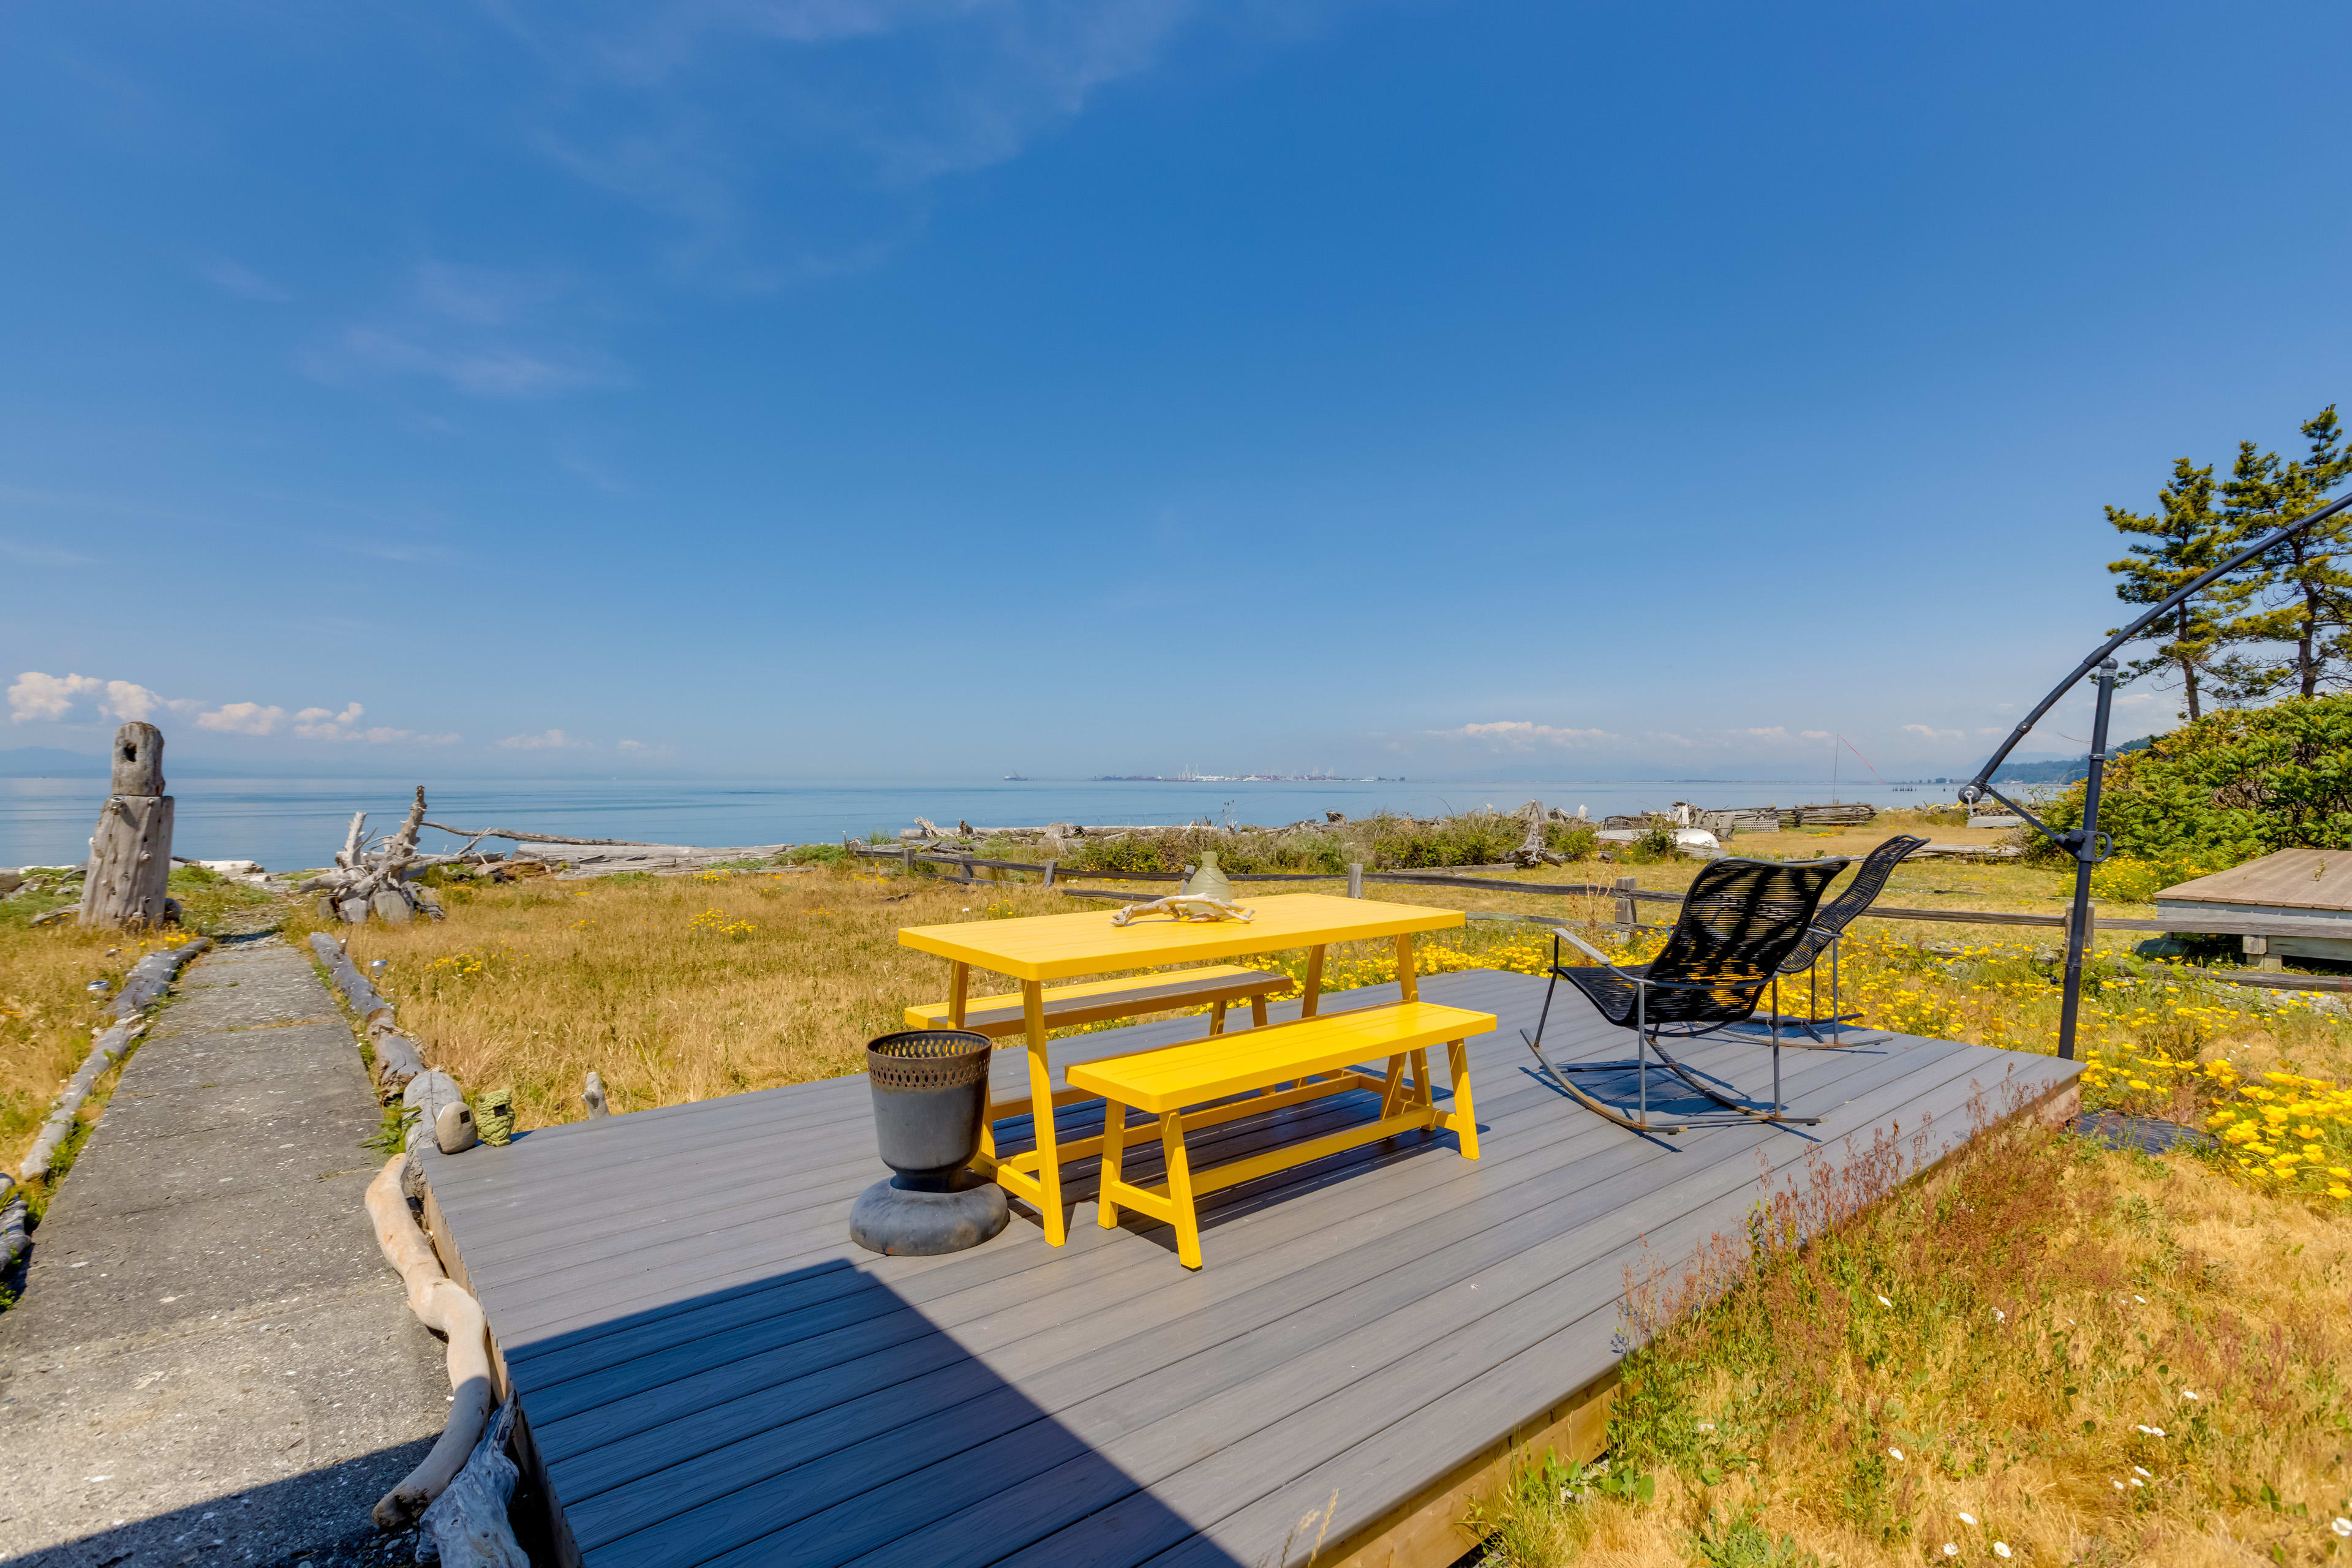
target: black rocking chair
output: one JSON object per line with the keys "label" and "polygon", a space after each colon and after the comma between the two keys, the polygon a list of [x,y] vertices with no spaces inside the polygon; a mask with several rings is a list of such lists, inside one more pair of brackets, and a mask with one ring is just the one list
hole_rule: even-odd
{"label": "black rocking chair", "polygon": [[[1843,928],[1866,910],[1885,886],[1897,864],[1930,841],[1919,837],[1900,836],[1887,840],[1863,858],[1848,888],[1817,911],[1810,931],[1777,969],[1771,996],[1772,1024],[1801,1031],[1819,1043],[1823,1026],[1828,1027],[1832,1044],[1843,1045],[1842,1026],[1861,1016],[1840,1013],[1839,952]],[[1780,1014],[1778,978],[1812,972],[1806,1018]],[[1825,1017],[1818,1015],[1818,963],[1826,952],[1832,979],[1832,1014]]]}
{"label": "black rocking chair", "polygon": [[[1793,864],[1738,858],[1716,860],[1701,868],[1685,899],[1677,921],[1657,957],[1643,964],[1621,966],[1570,931],[1556,929],[1550,983],[1535,1035],[1521,1034],[1551,1081],[1598,1115],[1637,1132],[1677,1133],[1693,1127],[1739,1125],[1754,1121],[1811,1125],[1821,1119],[1788,1116],[1781,1097],[1779,1028],[1772,1035],[1773,1098],[1769,1113],[1725,1095],[1672,1056],[1663,1040],[1699,1038],[1751,1018],[1788,956],[1811,932],[1818,905],[1828,885],[1853,862],[1843,858]],[[1638,1051],[1632,1060],[1554,1064],[1541,1047],[1554,986],[1562,979],[1576,986],[1612,1025],[1634,1031]],[[1648,1110],[1649,1074],[1661,1068],[1737,1115],[1682,1119],[1670,1125],[1652,1125]],[[1639,1114],[1630,1117],[1577,1088],[1571,1074],[1630,1070],[1635,1075]],[[1562,940],[1601,963],[1599,967],[1565,965],[1559,961]]]}

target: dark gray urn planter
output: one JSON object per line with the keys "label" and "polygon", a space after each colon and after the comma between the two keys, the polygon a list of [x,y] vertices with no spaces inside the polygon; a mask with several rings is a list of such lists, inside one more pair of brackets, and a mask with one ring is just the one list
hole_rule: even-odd
{"label": "dark gray urn planter", "polygon": [[961,1030],[916,1030],[882,1036],[868,1046],[868,1074],[880,1156],[898,1173],[862,1193],[851,1215],[851,1239],[869,1250],[897,1256],[933,1256],[976,1247],[1003,1230],[1010,1215],[1002,1187],[968,1168],[979,1150],[992,1047],[986,1037]]}

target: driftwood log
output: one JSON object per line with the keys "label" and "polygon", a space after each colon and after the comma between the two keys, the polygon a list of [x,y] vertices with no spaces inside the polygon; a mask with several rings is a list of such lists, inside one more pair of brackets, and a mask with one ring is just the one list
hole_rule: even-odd
{"label": "driftwood log", "polygon": [[145,1027],[144,1022],[127,1018],[100,1032],[81,1066],[68,1080],[33,1145],[19,1165],[20,1174],[28,1181],[46,1177],[57,1152],[73,1127],[78,1110],[101,1075],[127,1056],[133,1041]]}
{"label": "driftwood log", "polygon": [[343,847],[335,854],[335,868],[301,882],[296,891],[320,893],[321,912],[348,923],[362,923],[372,915],[394,923],[404,923],[421,912],[433,919],[443,918],[439,900],[427,889],[409,884],[419,858],[415,847],[426,807],[424,786],[420,784],[400,828],[373,849],[365,837],[365,812],[353,815]]}
{"label": "driftwood log", "polygon": [[388,1027],[393,1024],[395,1010],[360,973],[341,945],[323,932],[313,932],[310,939],[313,950],[338,989],[365,1026],[372,1029],[380,1025]]}
{"label": "driftwood log", "polygon": [[19,1194],[15,1194],[13,1179],[0,1173],[0,1271],[5,1271],[23,1253],[28,1245],[29,1213],[26,1200]]}
{"label": "driftwood log", "polygon": [[200,936],[174,947],[150,952],[139,960],[126,977],[110,1010],[117,1019],[132,1016],[165,993],[184,963],[210,946],[210,939]]}
{"label": "driftwood log", "polygon": [[397,1530],[415,1524],[461,1470],[482,1431],[491,1407],[492,1382],[485,1317],[474,1299],[446,1277],[433,1248],[411,1213],[402,1184],[407,1155],[394,1155],[371,1182],[364,1197],[383,1255],[401,1278],[411,1309],[426,1326],[446,1335],[446,1363],[454,1397],[446,1428],[422,1462],[375,1505],[372,1517],[380,1529]]}
{"label": "driftwood log", "polygon": [[516,1405],[510,1397],[491,1420],[458,1475],[426,1509],[420,1522],[419,1559],[423,1561],[428,1545],[445,1568],[530,1568],[530,1562],[509,1527],[507,1511],[520,1478],[519,1468],[505,1452],[516,1417]]}
{"label": "driftwood log", "polygon": [[498,828],[480,830],[461,829],[426,821],[423,826],[477,842],[485,837],[502,838],[520,843],[644,847],[663,847],[641,841],[632,841],[606,838],[586,838],[545,835]]}
{"label": "driftwood log", "polygon": [[[412,1078],[402,1091],[402,1106],[415,1112],[404,1136],[404,1148],[414,1151],[423,1142],[437,1141],[442,1119],[446,1110],[465,1108],[464,1095],[454,1079],[439,1069],[427,1068]],[[453,1149],[444,1149],[445,1153],[460,1152]],[[465,1123],[470,1132],[470,1119]]]}
{"label": "driftwood log", "polygon": [[163,735],[153,725],[133,721],[120,726],[114,742],[110,794],[98,818],[79,913],[86,927],[114,928],[162,925],[173,912],[168,896],[174,802],[167,794],[162,768]]}

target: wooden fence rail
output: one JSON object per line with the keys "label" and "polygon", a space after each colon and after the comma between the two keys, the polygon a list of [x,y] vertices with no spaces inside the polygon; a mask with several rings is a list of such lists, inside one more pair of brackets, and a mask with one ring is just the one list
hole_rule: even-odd
{"label": "wooden fence rail", "polygon": [[[2167,933],[2274,937],[2347,937],[2347,923],[2323,919],[2270,918],[2220,914],[2147,919],[2100,916],[2094,911],[2093,930]],[[1446,871],[1365,871],[1360,875],[1363,882],[1452,887],[1526,894],[1612,899],[1620,902],[1619,926],[1632,926],[1626,900],[1680,904],[1683,894],[1598,883],[1549,884],[1468,876]],[[912,847],[877,847],[846,845],[851,854],[865,858],[959,867],[968,881],[974,868],[1043,874],[1045,885],[1072,897],[1123,900],[1129,895],[1110,889],[1056,885],[1056,862],[1012,862],[950,853],[916,851]],[[1861,918],[1945,923],[2000,925],[2065,930],[2067,915],[1874,905]],[[1089,871],[1081,874],[1096,881],[1179,882],[1183,873],[1164,871]],[[1232,882],[1336,881],[1341,873],[1227,873]]]}

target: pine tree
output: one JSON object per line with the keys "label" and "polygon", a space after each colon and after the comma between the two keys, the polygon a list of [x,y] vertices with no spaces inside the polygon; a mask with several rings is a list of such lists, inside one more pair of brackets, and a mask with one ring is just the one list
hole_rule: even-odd
{"label": "pine tree", "polygon": [[[2152,605],[2223,559],[2231,536],[2231,521],[2214,507],[2213,467],[2199,468],[2183,457],[2176,461],[2170,483],[2158,492],[2159,511],[2144,516],[2112,506],[2105,508],[2108,521],[2122,533],[2144,537],[2154,542],[2129,544],[2127,559],[2109,563],[2107,570],[2122,578],[2115,592],[2126,604]],[[2217,585],[2219,592],[2210,591],[2179,606],[2133,640],[2159,644],[2153,655],[2131,661],[2123,679],[2126,681],[2163,670],[2177,673],[2184,693],[2188,719],[2201,717],[2201,679],[2225,635],[2225,615],[2248,590]]]}
{"label": "pine tree", "polygon": [[[2292,645],[2292,662],[2266,668],[2241,660],[2231,675],[2251,695],[2266,694],[2257,689],[2292,683],[2303,697],[2315,696],[2321,685],[2352,685],[2352,519],[2341,517],[2296,535],[2252,564],[2240,588],[2261,607],[2231,620],[2222,630],[2228,640]],[[2242,442],[2231,477],[2221,486],[2234,543],[2241,546],[2317,507],[2352,475],[2352,451],[2346,448],[2335,405],[2300,427],[2308,443],[2305,458],[2283,461],[2276,453],[2260,453],[2252,442]]]}

